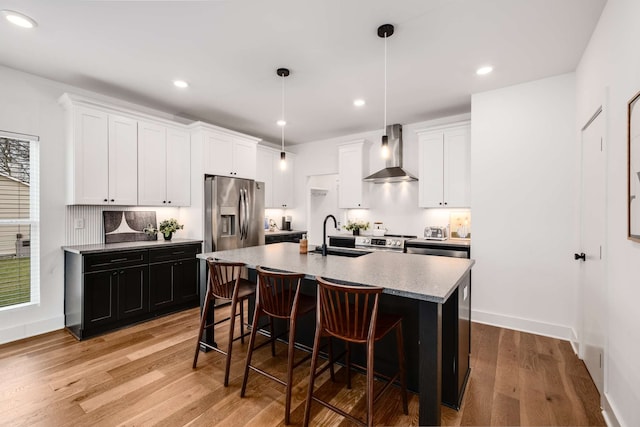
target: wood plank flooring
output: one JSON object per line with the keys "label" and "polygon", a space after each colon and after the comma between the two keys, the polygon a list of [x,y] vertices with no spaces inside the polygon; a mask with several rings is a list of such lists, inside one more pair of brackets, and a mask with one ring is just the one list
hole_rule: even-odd
{"label": "wood plank flooring", "polygon": [[[284,414],[284,388],[262,376],[250,372],[246,398],[239,397],[247,344],[235,343],[229,387],[223,388],[224,356],[216,352],[201,353],[196,371],[191,368],[198,323],[198,309],[192,309],[81,342],[77,341],[65,331],[58,331],[0,346],[0,425],[15,426],[140,426],[147,425],[180,426],[241,425],[282,426]],[[442,424],[447,426],[484,425],[570,425],[605,426],[599,407],[599,395],[584,365],[576,356],[567,342],[474,323],[472,327],[472,370],[461,410],[442,408]],[[364,377],[356,374],[353,388],[348,391],[344,385],[344,369],[338,369],[336,383],[331,383],[327,372],[317,379],[317,394],[347,408],[358,416],[364,417]],[[418,425],[418,396],[410,395],[408,417],[402,413],[400,394],[392,391],[386,393],[376,406],[375,425]],[[307,362],[295,370],[292,398],[292,425],[302,424],[309,369]],[[276,358],[271,358],[268,347],[254,352],[254,360],[262,367],[285,377],[286,346],[278,344]],[[336,414],[314,403],[312,417],[313,425],[352,425]],[[219,345],[224,345],[226,324],[221,324],[216,332]]]}

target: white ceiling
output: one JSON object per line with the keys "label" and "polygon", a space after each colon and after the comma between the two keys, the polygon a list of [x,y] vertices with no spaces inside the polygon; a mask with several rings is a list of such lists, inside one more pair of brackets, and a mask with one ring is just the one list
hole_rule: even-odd
{"label": "white ceiling", "polygon": [[[470,94],[573,71],[579,60],[607,0],[312,0],[134,1],[0,0],[0,9],[12,9],[27,14],[39,23],[35,30],[20,29],[3,20],[0,24],[0,64],[178,115],[202,120],[279,143],[281,130],[275,123],[281,112],[281,78],[276,75],[277,67],[291,68],[291,74],[286,80],[286,144],[305,142],[383,128],[384,41],[375,34],[379,24],[392,23],[397,29],[388,42],[388,123],[410,123],[470,111]],[[481,77],[474,74],[477,67],[486,64],[494,65],[494,73]],[[192,85],[186,91],[175,88],[170,82],[179,77]],[[351,104],[356,97],[365,98],[367,105],[358,109]]]}

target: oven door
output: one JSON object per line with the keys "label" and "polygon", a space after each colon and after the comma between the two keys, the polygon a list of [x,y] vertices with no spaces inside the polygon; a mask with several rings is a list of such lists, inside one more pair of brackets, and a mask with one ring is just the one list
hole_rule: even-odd
{"label": "oven door", "polygon": [[416,247],[406,246],[406,253],[415,254],[440,256],[462,258],[468,258],[468,252],[460,250],[433,248],[420,247]]}

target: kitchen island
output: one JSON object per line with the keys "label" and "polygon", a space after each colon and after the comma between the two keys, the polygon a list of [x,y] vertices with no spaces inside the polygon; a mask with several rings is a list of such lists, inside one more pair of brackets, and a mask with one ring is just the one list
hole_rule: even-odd
{"label": "kitchen island", "polygon": [[[471,296],[470,275],[474,260],[384,252],[374,252],[355,258],[336,256],[323,257],[314,253],[300,254],[298,245],[289,242],[270,245],[199,254],[202,266],[201,274],[205,274],[206,258],[246,263],[250,269],[259,265],[283,271],[304,273],[310,284],[318,276],[343,284],[378,286],[385,287],[386,302],[381,301],[381,310],[387,309],[404,315],[405,352],[407,359],[407,377],[409,388],[418,393],[420,405],[419,425],[439,425],[443,375],[441,366],[455,366],[459,355],[451,349],[460,339],[468,341],[468,331],[459,337],[458,323],[465,311],[468,320],[469,303]],[[455,316],[443,314],[443,308],[446,304],[455,307]],[[461,379],[466,380],[468,368],[467,362]],[[206,339],[215,344],[215,337],[211,335]],[[202,277],[201,286],[207,281]]]}

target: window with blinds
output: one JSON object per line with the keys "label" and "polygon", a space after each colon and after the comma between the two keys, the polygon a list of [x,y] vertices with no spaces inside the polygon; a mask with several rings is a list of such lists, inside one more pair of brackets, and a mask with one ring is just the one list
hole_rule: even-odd
{"label": "window with blinds", "polygon": [[39,250],[38,239],[39,235],[38,146],[37,138],[0,131],[0,309],[27,303],[39,303]]}

